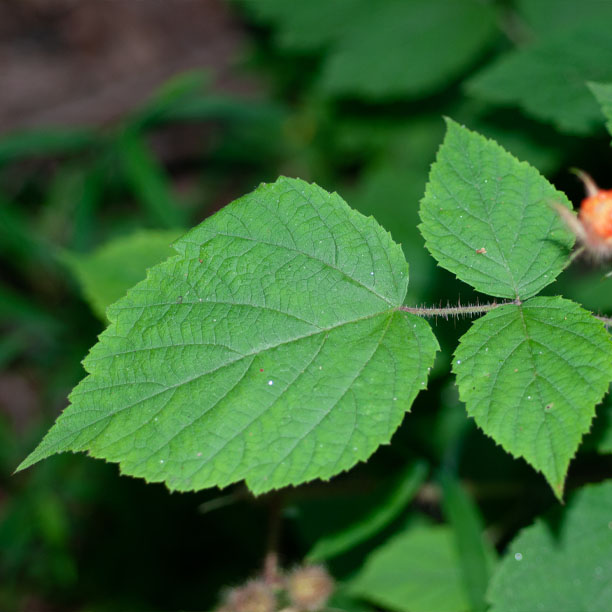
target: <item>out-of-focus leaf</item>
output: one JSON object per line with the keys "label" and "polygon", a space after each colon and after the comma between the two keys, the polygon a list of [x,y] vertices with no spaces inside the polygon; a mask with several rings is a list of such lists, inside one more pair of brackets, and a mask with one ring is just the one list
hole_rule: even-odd
{"label": "out-of-focus leaf", "polygon": [[612,482],[608,481],[597,485],[589,485],[578,491],[570,501],[562,516],[559,525],[538,519],[535,524],[525,529],[512,541],[491,582],[488,598],[492,605],[491,612],[523,612],[527,610],[565,612],[609,612],[612,598]]}
{"label": "out-of-focus leaf", "polygon": [[100,140],[94,131],[83,128],[42,128],[21,131],[3,135],[0,139],[0,164],[27,157],[53,156],[80,152],[98,144]]}
{"label": "out-of-focus leaf", "polygon": [[467,593],[462,580],[461,567],[462,560],[457,552],[452,529],[446,526],[412,527],[394,537],[371,554],[366,561],[363,569],[350,583],[350,592],[387,609],[399,612],[466,612],[470,607]]}
{"label": "out-of-focus leaf", "polygon": [[164,83],[148,102],[131,117],[127,119],[126,125],[131,129],[137,130],[165,119],[169,113],[187,101],[200,98],[206,93],[210,82],[210,75],[204,70],[193,70],[181,73]]}
{"label": "out-of-focus leaf", "polygon": [[606,119],[606,125],[608,130],[612,135],[612,83],[596,83],[592,82],[587,84],[601,106],[601,109]]}
{"label": "out-of-focus leaf", "polygon": [[324,92],[334,95],[351,95],[370,99],[393,98],[404,96],[419,97],[446,86],[452,78],[461,73],[484,49],[496,32],[495,14],[491,6],[471,0],[456,0],[450,3],[446,0],[388,0],[360,16],[334,45],[323,68],[320,86]]}
{"label": "out-of-focus leaf", "polygon": [[440,475],[443,497],[442,506],[446,519],[451,525],[459,557],[463,581],[470,603],[472,612],[478,612],[486,610],[485,596],[495,560],[495,551],[492,545],[484,539],[484,525],[478,508],[457,479],[448,472],[444,472]]}
{"label": "out-of-focus leaf", "polygon": [[178,206],[178,201],[172,193],[171,187],[164,170],[152,154],[139,133],[128,128],[121,135],[118,141],[118,150],[124,175],[137,200],[141,203],[153,221],[163,227],[174,227],[181,226],[184,222],[184,213]]}
{"label": "out-of-focus leaf", "polygon": [[572,0],[517,0],[517,6],[519,14],[524,20],[529,29],[539,36],[545,36],[551,32],[575,27],[576,23],[584,21],[592,21],[596,19],[612,24],[612,3],[608,0],[580,0],[580,5]]}
{"label": "out-of-focus leaf", "polygon": [[577,134],[588,134],[601,126],[601,112],[587,85],[587,81],[612,81],[612,38],[610,34],[610,23],[604,19],[591,22],[581,23],[570,29],[552,33],[527,47],[509,52],[474,76],[467,84],[467,90],[470,94],[492,103],[510,106],[518,106],[531,116],[542,121],[552,123],[562,131]]}
{"label": "out-of-focus leaf", "polygon": [[602,404],[597,407],[597,413],[592,430],[589,435],[585,440],[585,450],[591,450],[603,454],[612,454],[612,393],[609,392]]}
{"label": "out-of-focus leaf", "polygon": [[64,251],[59,256],[80,282],[84,294],[94,311],[102,320],[106,320],[106,310],[108,306],[125,295],[130,288],[145,278],[146,270],[174,254],[171,243],[183,234],[184,230],[142,230],[133,234],[116,239],[106,244],[90,254],[82,254]]}
{"label": "out-of-focus leaf", "polygon": [[284,48],[302,52],[320,49],[342,37],[355,21],[364,17],[371,13],[372,7],[370,0],[312,0],[308,2],[287,2],[283,0],[241,0],[241,4],[258,20],[271,23],[276,27],[275,38],[278,44]]}
{"label": "out-of-focus leaf", "polygon": [[328,48],[323,64],[320,89],[327,94],[377,99],[422,96],[444,86],[470,64],[484,49],[495,34],[495,12],[491,6],[472,0],[386,0],[373,6],[368,0],[313,0],[302,3],[289,3],[282,0],[249,0],[243,3],[261,20],[272,22],[278,28],[277,39],[283,47],[304,52]]}
{"label": "out-of-focus leaf", "polygon": [[375,535],[396,518],[412,499],[427,475],[427,465],[423,462],[418,462],[409,466],[396,482],[390,494],[381,500],[375,509],[365,516],[349,524],[342,530],[319,540],[307,555],[308,559],[313,562],[317,562],[332,558],[343,553],[360,544]]}

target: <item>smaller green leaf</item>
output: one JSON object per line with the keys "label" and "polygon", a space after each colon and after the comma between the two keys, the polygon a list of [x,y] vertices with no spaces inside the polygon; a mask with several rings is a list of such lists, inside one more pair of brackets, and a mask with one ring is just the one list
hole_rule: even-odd
{"label": "smaller green leaf", "polygon": [[307,555],[307,559],[313,562],[317,562],[332,558],[360,544],[379,532],[392,521],[393,521],[412,499],[427,475],[427,465],[423,462],[418,462],[409,466],[399,478],[390,495],[379,503],[375,509],[366,516],[348,525],[340,531],[319,540]]}
{"label": "smaller green leaf", "polygon": [[479,427],[512,455],[523,458],[544,475],[558,497],[562,498],[568,466],[578,447],[582,437],[590,428],[596,405],[604,396],[612,379],[612,340],[601,322],[573,302],[557,297],[538,297],[520,305],[506,305],[495,309],[476,321],[460,341],[453,364],[461,399]]}
{"label": "smaller green leaf", "polygon": [[599,83],[591,82],[587,84],[599,103],[606,120],[606,125],[608,130],[612,135],[612,83]]}
{"label": "smaller green leaf", "polygon": [[442,507],[446,518],[452,527],[457,548],[461,561],[461,568],[463,581],[473,612],[478,612],[486,609],[485,595],[495,560],[495,551],[493,547],[484,537],[484,525],[479,510],[475,503],[463,488],[457,478],[447,472],[442,472],[440,479],[443,494]]}
{"label": "smaller green leaf", "polygon": [[554,280],[566,265],[574,238],[549,203],[557,202],[571,208],[569,201],[532,167],[518,160],[493,141],[467,129],[451,120],[447,120],[447,133],[433,165],[420,210],[422,222],[420,228],[428,249],[441,265],[481,292],[500,297],[524,299],[534,295]]}
{"label": "smaller green leaf", "polygon": [[487,102],[510,106],[518,106],[534,118],[554,124],[562,131],[578,134],[587,134],[597,129],[601,122],[599,109],[586,85],[587,81],[612,81],[612,40],[609,20],[598,19],[578,24],[571,28],[554,32],[531,45],[508,53],[478,73],[467,84],[467,92]]}
{"label": "smaller green leaf", "polygon": [[67,251],[60,253],[59,257],[65,263],[81,284],[84,295],[94,311],[102,320],[106,320],[106,310],[108,306],[125,295],[130,288],[145,278],[147,269],[174,254],[171,243],[182,234],[183,230],[142,230],[127,236],[121,237],[109,242],[90,254],[80,254]]}
{"label": "smaller green leaf", "polygon": [[397,612],[462,612],[470,608],[467,595],[462,580],[460,561],[456,548],[452,531],[448,526],[412,527],[393,538],[370,555],[361,571],[350,584],[350,592],[376,604]]}
{"label": "smaller green leaf", "polygon": [[565,612],[609,612],[612,598],[612,482],[608,481],[597,485],[590,485],[577,492],[563,514],[560,525],[555,521],[546,522],[540,519],[533,525],[525,529],[512,541],[491,582],[488,597],[492,605],[491,612],[523,612],[530,610]]}

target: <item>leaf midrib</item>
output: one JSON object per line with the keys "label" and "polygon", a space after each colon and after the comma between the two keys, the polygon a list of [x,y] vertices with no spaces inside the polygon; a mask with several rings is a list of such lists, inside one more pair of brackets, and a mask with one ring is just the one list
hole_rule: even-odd
{"label": "leaf midrib", "polygon": [[[131,404],[117,409],[89,423],[80,429],[74,430],[54,442],[55,446],[70,437],[78,434],[93,426],[122,412],[165,393],[197,380],[202,377],[247,358],[255,356],[266,351],[311,337],[321,333],[326,333],[343,326],[383,315],[391,315],[396,312],[402,312],[396,307],[340,323],[326,328],[322,328],[310,334],[306,334],[245,354],[238,358],[227,362],[211,370],[199,374],[189,379],[177,383],[146,397],[142,398]],[[72,398],[76,396],[82,397],[87,394],[109,389],[113,389],[124,386],[138,384],[133,382],[128,382],[108,386],[91,388],[81,393],[77,393],[79,386],[71,393],[70,398],[72,405]],[[27,457],[20,469],[30,465]],[[83,382],[91,376],[95,376],[95,371],[91,371]],[[65,415],[60,415],[58,422],[65,419]],[[81,413],[85,410],[81,407],[78,411]]]}

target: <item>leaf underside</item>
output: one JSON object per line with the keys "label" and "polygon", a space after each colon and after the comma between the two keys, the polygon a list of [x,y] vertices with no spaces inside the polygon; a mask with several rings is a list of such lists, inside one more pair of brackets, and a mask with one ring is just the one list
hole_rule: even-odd
{"label": "leaf underside", "polygon": [[524,299],[534,295],[554,280],[566,265],[574,238],[550,204],[555,202],[571,208],[569,201],[532,167],[518,160],[496,143],[447,119],[448,128],[446,136],[433,165],[420,210],[422,222],[420,229],[426,241],[426,247],[442,266],[479,291],[493,296]]}
{"label": "leaf underside", "polygon": [[595,405],[603,399],[612,378],[612,342],[602,323],[573,302],[557,297],[536,297],[522,304],[501,306],[476,321],[460,341],[453,363],[461,398],[466,404],[468,413],[482,430],[515,457],[522,457],[545,476],[558,497],[562,497],[568,466],[580,443],[582,436],[589,430],[595,411]]}
{"label": "leaf underside", "polygon": [[168,484],[169,489],[194,490],[245,480],[255,494],[317,478],[328,478],[369,457],[380,444],[388,443],[419,390],[423,388],[438,345],[427,323],[398,310],[407,291],[408,271],[401,249],[375,221],[350,209],[340,197],[296,179],[282,178],[234,202],[178,240],[174,246],[179,254],[150,269],[147,278],[107,310],[111,323],[83,363],[89,374],[73,391],[70,404],[36,450],[20,465],[20,470],[54,453],[72,450],[119,463],[122,473]]}

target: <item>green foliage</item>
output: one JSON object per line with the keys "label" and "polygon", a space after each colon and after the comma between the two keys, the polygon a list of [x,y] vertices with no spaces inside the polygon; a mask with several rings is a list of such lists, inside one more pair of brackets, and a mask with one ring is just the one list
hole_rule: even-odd
{"label": "green foliage", "polygon": [[145,278],[147,269],[160,262],[175,253],[170,244],[184,232],[175,230],[141,230],[128,236],[121,237],[107,243],[102,247],[87,255],[83,255],[67,251],[61,253],[60,258],[68,267],[78,280],[87,300],[98,317],[105,321],[107,307],[125,295],[130,288]]}
{"label": "green foliage", "polygon": [[387,443],[425,382],[437,345],[428,325],[422,320],[398,311],[406,292],[409,272],[401,251],[378,224],[352,211],[339,197],[298,180],[282,179],[233,203],[174,243],[179,255],[151,269],[147,279],[107,311],[111,325],[83,363],[90,374],[71,395],[72,403],[21,469],[51,454],[68,450],[88,450],[91,455],[119,462],[124,473],[164,482],[172,489],[187,490],[226,485],[244,479],[254,493],[320,478],[328,478],[369,457],[380,444]]}
{"label": "green foliage", "polygon": [[445,515],[452,528],[457,552],[459,553],[462,578],[470,604],[470,609],[475,611],[487,610],[485,595],[495,561],[495,553],[491,545],[483,536],[484,527],[482,518],[477,507],[457,479],[447,472],[441,474],[441,482],[443,495],[442,506]]}
{"label": "green foliage", "polygon": [[449,120],[447,135],[431,169],[430,178],[421,206],[422,231],[428,249],[441,265],[481,292],[500,297],[524,299],[533,295],[552,282],[566,265],[573,238],[549,203],[558,202],[570,207],[568,200],[534,169],[525,163],[517,160],[495,143]]}
{"label": "green foliage", "polygon": [[428,612],[432,610],[439,612],[464,612],[469,610],[469,599],[461,577],[460,558],[455,547],[452,529],[445,526],[413,526],[400,533],[375,552],[366,560],[364,568],[351,582],[351,592],[381,606],[397,612]]}
{"label": "green foliage", "polygon": [[535,524],[525,529],[512,541],[491,582],[489,596],[493,612],[522,612],[528,609],[555,610],[562,612],[572,612],[579,610],[602,612],[609,610],[612,590],[612,522],[612,482],[588,486],[577,493],[560,519],[553,521],[537,520]]}
{"label": "green foliage", "polygon": [[537,35],[546,35],[548,32],[573,28],[577,23],[593,21],[597,19],[603,22],[612,19],[612,5],[606,0],[581,0],[579,7],[571,2],[552,0],[517,0],[517,7],[519,15],[525,20],[525,25]]}
{"label": "green foliage", "polygon": [[345,552],[367,540],[378,533],[396,518],[413,498],[426,476],[428,467],[423,463],[416,463],[409,466],[400,476],[397,483],[387,497],[380,500],[376,507],[366,515],[349,524],[341,530],[318,540],[313,548],[307,555],[307,559],[313,562],[320,562],[334,557]]}
{"label": "green foliage", "polygon": [[[588,483],[611,474],[612,398],[602,396],[610,382],[610,333],[589,313],[611,316],[609,264],[570,255],[573,239],[550,204],[579,203],[584,191],[565,168],[582,167],[607,189],[611,157],[602,117],[610,122],[610,2],[539,0],[486,1],[364,0],[235,0],[229,43],[243,35],[240,69],[250,69],[258,98],[221,93],[211,77],[217,66],[177,75],[119,119],[100,127],[43,126],[0,136],[0,610],[223,610],[223,591],[259,582],[279,533],[278,552],[286,572],[310,559],[324,559],[337,587],[327,608],[349,612],[414,609],[493,610],[592,609],[611,591],[601,556],[608,531],[589,531],[608,504]],[[111,463],[66,453],[12,476],[14,468],[49,428],[83,373],[80,362],[91,346],[86,377],[32,460],[61,449],[84,450]],[[540,470],[560,497],[563,483],[576,501],[516,536],[519,529],[556,502]],[[262,187],[212,216],[229,201],[280,175],[299,176],[326,189],[288,178]],[[505,543],[531,535],[541,543],[535,554]],[[451,116],[474,133],[451,121],[430,175],[445,125],[440,116]],[[110,301],[110,328],[97,340],[101,320]],[[174,496],[150,480],[194,491]],[[234,68],[221,69],[223,85],[236,82]],[[429,325],[405,311],[439,316]],[[170,249],[169,242],[205,219],[199,226]],[[334,192],[390,232],[348,208]],[[286,487],[254,499],[242,480],[256,492]],[[335,475],[331,482],[284,486]],[[481,306],[489,296],[515,302]],[[470,312],[478,321],[443,318]],[[491,584],[497,552],[505,557]],[[120,478],[115,461],[124,472],[146,478]],[[441,350],[430,372],[437,338]],[[18,23],[34,9],[24,6]]]}
{"label": "green foliage", "polygon": [[73,153],[85,150],[97,144],[97,137],[93,131],[86,129],[48,128],[44,129],[37,129],[25,130],[4,135],[0,142],[0,164],[6,163],[23,158]]}
{"label": "green foliage", "polygon": [[329,46],[330,52],[323,65],[319,86],[325,94],[337,96],[357,96],[368,99],[384,99],[408,96],[417,98],[437,89],[459,74],[483,52],[495,33],[495,13],[492,8],[474,0],[459,0],[449,3],[445,0],[388,0],[378,5],[374,12],[369,0],[317,0],[295,6],[282,0],[251,0],[244,3],[261,19],[273,21],[279,28],[279,43],[288,48],[303,51]]}
{"label": "green foliage", "polygon": [[545,476],[559,497],[563,494],[564,483],[570,459],[574,456],[582,437],[590,428],[595,405],[601,401],[612,378],[612,342],[602,324],[576,304],[558,297],[537,297],[519,305],[505,305],[479,319],[461,340],[453,364],[461,396],[469,413],[483,430],[514,456],[522,457]]}
{"label": "green foliage", "polygon": [[587,134],[595,130],[600,124],[600,112],[586,85],[587,81],[612,81],[612,42],[609,35],[609,20],[597,19],[592,21],[578,22],[574,27],[552,32],[523,49],[511,51],[483,70],[468,82],[468,93],[492,103],[506,105],[517,105],[535,118],[552,123],[561,130],[577,134]]}
{"label": "green foliage", "polygon": [[596,83],[592,82],[587,84],[601,106],[603,113],[607,120],[606,126],[611,135],[612,133],[612,83]]}
{"label": "green foliage", "polygon": [[597,413],[597,417],[589,442],[589,446],[595,449],[599,453],[606,454],[612,454],[612,396],[609,392],[603,403],[598,408]]}

